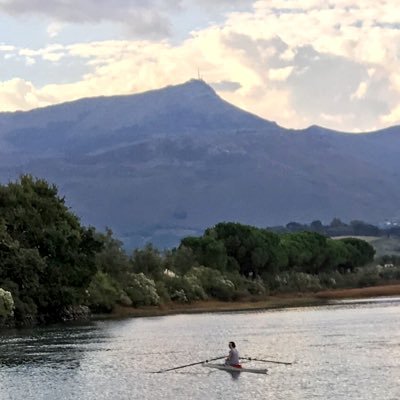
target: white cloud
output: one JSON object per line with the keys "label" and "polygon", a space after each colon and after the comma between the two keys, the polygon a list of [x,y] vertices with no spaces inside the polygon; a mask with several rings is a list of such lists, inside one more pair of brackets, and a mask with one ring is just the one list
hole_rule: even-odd
{"label": "white cloud", "polygon": [[31,66],[29,65],[33,65],[37,62],[36,61],[34,58],[30,57],[26,57],[25,59],[26,65]]}
{"label": "white cloud", "polygon": [[279,68],[271,68],[268,73],[269,79],[275,81],[284,81],[289,77],[292,72],[294,68],[293,66],[287,66],[289,67]]}
{"label": "white cloud", "polygon": [[360,82],[360,83],[356,91],[351,95],[351,99],[354,100],[360,99],[364,98],[367,92],[368,87],[367,82]]}
{"label": "white cloud", "polygon": [[400,104],[399,104],[391,110],[388,114],[382,115],[381,120],[384,124],[392,125],[395,124],[399,124],[400,118]]}
{"label": "white cloud", "polygon": [[15,46],[10,45],[0,44],[0,52],[10,52],[15,51]]}
{"label": "white cloud", "polygon": [[31,82],[16,78],[4,82],[0,82],[0,103],[3,111],[13,111],[16,109],[30,109],[34,107],[43,106],[51,104],[53,99],[41,97],[41,96],[37,89],[33,86]]}
{"label": "white cloud", "polygon": [[58,44],[54,44],[46,47],[42,49],[36,50],[24,48],[17,50],[17,53],[21,56],[25,57],[27,59],[33,60],[37,61],[37,59],[41,59],[47,61],[53,62],[57,62],[61,60],[65,55],[64,46]]}
{"label": "white cloud", "polygon": [[65,24],[58,22],[51,22],[53,23],[49,24],[47,28],[47,32],[50,38],[54,38],[57,37],[62,30],[64,28]]}
{"label": "white cloud", "polygon": [[294,56],[295,58],[295,52],[291,49],[289,48],[281,54],[280,57],[282,60],[289,61],[293,60]]}

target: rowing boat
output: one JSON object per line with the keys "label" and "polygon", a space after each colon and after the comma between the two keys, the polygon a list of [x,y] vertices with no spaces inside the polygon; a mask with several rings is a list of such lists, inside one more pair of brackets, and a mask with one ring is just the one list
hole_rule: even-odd
{"label": "rowing boat", "polygon": [[235,373],[246,372],[260,374],[267,374],[268,369],[260,369],[243,367],[241,368],[226,365],[222,364],[204,363],[202,365],[205,367],[218,369],[223,370],[230,372],[237,372]]}

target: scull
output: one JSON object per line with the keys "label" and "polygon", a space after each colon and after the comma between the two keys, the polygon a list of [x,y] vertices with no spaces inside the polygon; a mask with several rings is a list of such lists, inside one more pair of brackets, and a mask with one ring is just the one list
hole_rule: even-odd
{"label": "scull", "polygon": [[237,368],[239,367],[230,366],[222,364],[220,364],[206,363],[208,362],[201,364],[205,367],[218,369],[223,370],[230,372],[246,372],[260,374],[267,374],[268,370],[266,369],[247,368],[245,367]]}

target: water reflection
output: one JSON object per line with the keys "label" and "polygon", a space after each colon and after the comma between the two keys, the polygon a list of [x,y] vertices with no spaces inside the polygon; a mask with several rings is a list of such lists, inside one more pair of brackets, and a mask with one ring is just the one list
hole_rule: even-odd
{"label": "water reflection", "polygon": [[225,371],[228,372],[231,376],[233,380],[235,380],[239,379],[239,377],[241,373],[240,371],[236,372],[237,371]]}
{"label": "water reflection", "polygon": [[77,325],[73,326],[57,326],[44,328],[17,330],[5,330],[0,336],[0,367],[13,367],[26,365],[37,366],[44,365],[49,368],[64,368],[73,369],[79,367],[80,361],[86,352],[103,351],[107,351],[106,345],[109,338],[104,331],[99,330],[95,325],[89,325],[82,326]]}

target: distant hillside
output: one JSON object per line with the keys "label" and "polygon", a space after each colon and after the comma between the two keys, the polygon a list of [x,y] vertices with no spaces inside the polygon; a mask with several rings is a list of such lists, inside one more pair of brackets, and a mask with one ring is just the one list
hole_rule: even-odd
{"label": "distant hillside", "polygon": [[262,227],[285,224],[289,221],[308,222],[318,219],[327,222],[338,216],[348,221],[358,219],[373,223],[399,216],[400,192],[400,159],[397,152],[400,147],[400,128],[395,127],[379,132],[357,135],[334,132],[314,126],[302,131],[288,130],[237,108],[224,101],[203,81],[194,80],[184,84],[136,95],[86,99],[31,111],[0,114],[0,178],[3,182],[28,172],[57,184],[71,206],[86,224],[92,224],[101,229],[108,226],[131,247],[152,241],[161,246],[175,245],[180,237],[200,233],[206,227],[221,221],[236,221]]}

